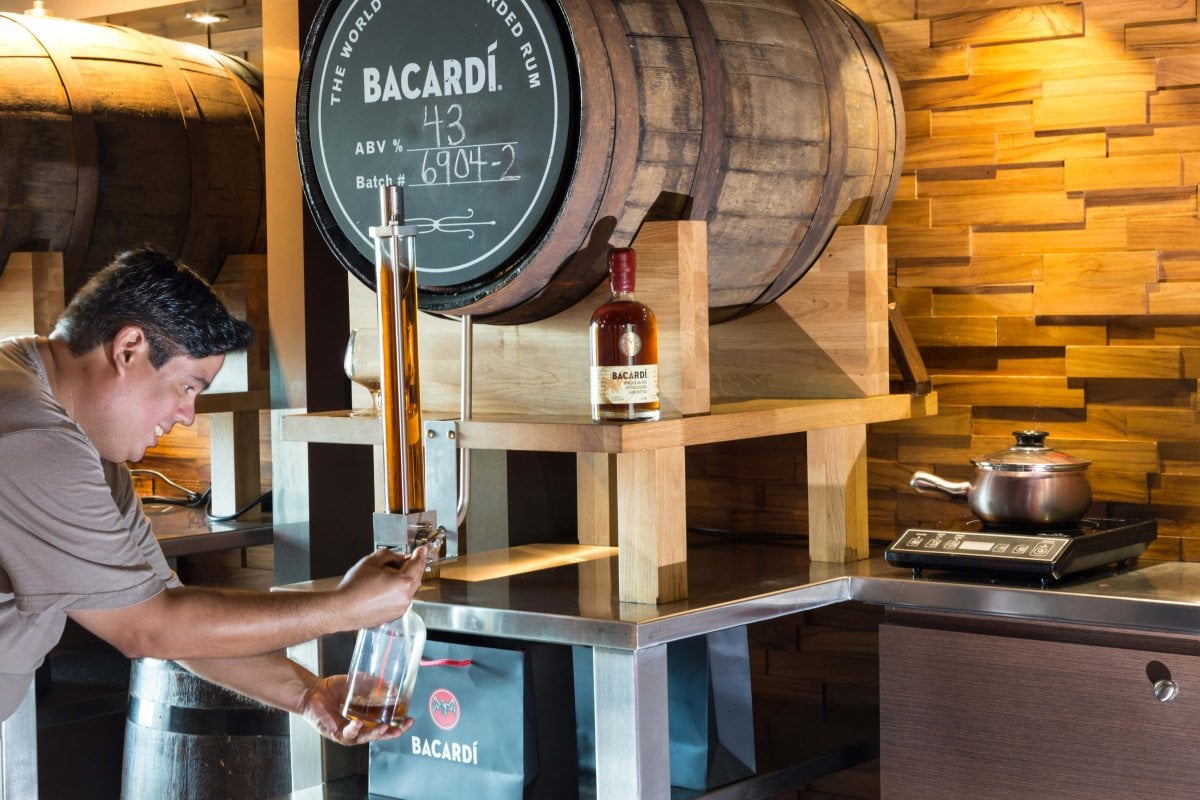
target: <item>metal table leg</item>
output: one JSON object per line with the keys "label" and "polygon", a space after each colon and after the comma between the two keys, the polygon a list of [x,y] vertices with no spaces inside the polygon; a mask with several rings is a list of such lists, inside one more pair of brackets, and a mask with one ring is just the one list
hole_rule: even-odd
{"label": "metal table leg", "polygon": [[18,709],[0,725],[0,800],[26,800],[38,797],[37,778],[37,718],[34,682],[31,681],[28,691]]}
{"label": "metal table leg", "polygon": [[670,767],[666,752],[668,738],[667,649],[664,644],[632,651],[594,647],[593,651],[597,800],[667,800],[670,796]]}

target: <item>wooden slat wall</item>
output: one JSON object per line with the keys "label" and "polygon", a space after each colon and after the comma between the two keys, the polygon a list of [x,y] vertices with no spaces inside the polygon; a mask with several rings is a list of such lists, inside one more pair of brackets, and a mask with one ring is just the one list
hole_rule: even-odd
{"label": "wooden slat wall", "polygon": [[[937,418],[872,426],[869,442],[872,539],[889,540],[906,527],[937,522],[957,510],[944,501],[915,495],[906,484],[913,471],[924,468],[955,479],[970,477],[970,459],[1008,445],[1011,431],[1034,426],[1051,432],[1050,444],[1094,461],[1095,514],[1157,517],[1160,532],[1149,558],[1200,561],[1200,420],[1197,416],[1200,355],[1200,24],[1196,0],[1093,0],[1035,3],[1018,0],[843,0],[877,32],[902,84],[907,138],[903,173],[888,223],[891,292],[914,334],[941,398]],[[752,531],[804,533],[802,437],[706,448],[688,454],[692,524]]]}
{"label": "wooden slat wall", "polygon": [[913,495],[906,480],[918,468],[957,478],[970,475],[970,458],[1007,445],[1011,430],[1033,426],[1051,431],[1051,445],[1093,460],[1092,475],[1099,513],[1158,517],[1160,534],[1150,557],[1200,561],[1200,425],[1196,419],[1200,334],[1200,219],[1196,210],[1200,170],[1200,27],[1195,0],[1088,0],[1065,3],[847,0],[848,6],[876,29],[899,75],[907,114],[907,154],[900,194],[888,222],[893,287],[941,396],[942,414],[934,419],[874,426],[870,436],[873,537],[887,539],[914,523],[935,521],[948,510],[942,501]]}
{"label": "wooden slat wall", "polygon": [[[881,607],[848,602],[748,626],[754,707],[755,738],[760,770],[776,765],[794,763],[797,753],[821,752],[835,743],[844,744],[865,740],[877,733],[879,700],[878,629],[883,620]],[[874,760],[819,779],[806,786],[772,795],[771,800],[877,800],[880,796],[879,762]]]}

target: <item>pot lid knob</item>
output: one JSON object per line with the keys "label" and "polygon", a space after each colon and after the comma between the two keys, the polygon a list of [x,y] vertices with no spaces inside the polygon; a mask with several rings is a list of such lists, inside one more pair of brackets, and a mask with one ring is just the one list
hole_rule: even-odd
{"label": "pot lid knob", "polygon": [[1014,431],[1013,435],[1016,439],[1016,446],[1024,448],[1042,448],[1046,447],[1045,440],[1048,435],[1047,431],[1022,430],[1024,431]]}

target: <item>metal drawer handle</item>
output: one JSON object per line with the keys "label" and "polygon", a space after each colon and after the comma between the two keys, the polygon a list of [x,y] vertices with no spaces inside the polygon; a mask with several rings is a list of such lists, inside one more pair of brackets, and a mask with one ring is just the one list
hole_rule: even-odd
{"label": "metal drawer handle", "polygon": [[1162,702],[1169,702],[1176,698],[1179,692],[1179,687],[1177,683],[1169,679],[1161,679],[1154,682],[1152,689],[1154,695],[1156,699]]}

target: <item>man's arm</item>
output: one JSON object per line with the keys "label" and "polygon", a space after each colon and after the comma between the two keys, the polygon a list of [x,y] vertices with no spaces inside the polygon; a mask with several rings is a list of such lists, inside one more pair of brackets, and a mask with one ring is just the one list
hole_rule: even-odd
{"label": "man's arm", "polygon": [[402,724],[365,727],[360,721],[347,719],[340,714],[345,699],[346,679],[344,675],[320,678],[289,659],[282,653],[270,653],[265,655],[223,659],[190,659],[180,662],[187,669],[206,679],[276,708],[300,715],[324,737],[344,745],[351,745],[400,737],[411,725],[411,719],[405,719]]}
{"label": "man's arm", "polygon": [[166,659],[235,658],[269,653],[331,633],[374,626],[402,616],[419,586],[425,565],[425,551],[422,546],[408,560],[388,550],[379,550],[359,561],[334,590],[321,592],[267,592],[189,587],[172,587],[141,603],[123,608],[69,611],[69,617],[131,658],[152,657]]}

